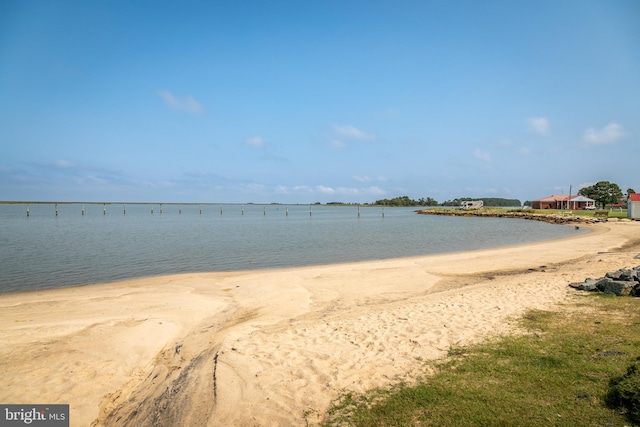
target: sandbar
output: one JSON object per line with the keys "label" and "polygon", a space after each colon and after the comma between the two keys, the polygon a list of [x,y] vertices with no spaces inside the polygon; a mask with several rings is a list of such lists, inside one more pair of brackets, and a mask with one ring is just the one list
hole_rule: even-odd
{"label": "sandbar", "polygon": [[0,295],[0,403],[68,403],[72,426],[183,426],[277,426],[318,424],[333,399],[342,391],[360,391],[425,374],[424,362],[444,357],[450,348],[472,344],[501,334],[518,333],[514,320],[530,309],[551,310],[578,297],[568,284],[640,264],[640,222],[614,220],[589,227],[591,232],[551,241],[492,249],[418,257],[258,271],[184,274],[136,279],[114,283]]}

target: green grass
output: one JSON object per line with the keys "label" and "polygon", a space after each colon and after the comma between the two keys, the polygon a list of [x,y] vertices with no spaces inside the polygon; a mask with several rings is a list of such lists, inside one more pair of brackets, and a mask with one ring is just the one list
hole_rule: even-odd
{"label": "green grass", "polygon": [[362,395],[347,392],[334,402],[325,419],[325,426],[627,426],[633,425],[622,409],[610,409],[606,404],[611,380],[622,376],[640,355],[640,298],[612,297],[590,295],[577,298],[578,302],[561,313],[531,311],[522,320],[522,326],[528,333],[488,342],[474,347],[451,349],[448,358],[425,368],[435,369],[435,374],[417,382],[399,384]]}

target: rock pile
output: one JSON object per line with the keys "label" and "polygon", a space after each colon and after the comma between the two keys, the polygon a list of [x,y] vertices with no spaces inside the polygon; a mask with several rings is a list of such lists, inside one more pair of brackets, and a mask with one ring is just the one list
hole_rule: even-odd
{"label": "rock pile", "polygon": [[601,292],[621,296],[631,296],[640,297],[640,265],[631,269],[620,269],[614,272],[607,273],[604,277],[597,279],[586,278],[584,282],[579,282],[568,284],[573,288],[586,291]]}
{"label": "rock pile", "polygon": [[430,215],[455,216],[491,217],[506,218],[512,218],[534,220],[556,224],[595,224],[603,220],[589,216],[577,216],[569,214],[551,214],[531,213],[523,211],[508,211],[499,209],[487,210],[483,209],[479,210],[440,209],[439,209],[426,209],[415,211],[419,214]]}

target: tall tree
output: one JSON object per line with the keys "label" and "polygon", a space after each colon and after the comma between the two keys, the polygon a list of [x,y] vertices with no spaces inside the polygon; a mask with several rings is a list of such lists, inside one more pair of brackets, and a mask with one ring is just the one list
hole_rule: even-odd
{"label": "tall tree", "polygon": [[618,203],[623,196],[623,193],[617,184],[606,181],[601,181],[591,186],[582,188],[578,194],[588,197],[596,201],[596,204],[601,206],[604,209],[607,204]]}
{"label": "tall tree", "polygon": [[419,205],[424,206],[437,206],[438,204],[438,202],[434,199],[430,197],[425,198],[420,198],[418,201]]}

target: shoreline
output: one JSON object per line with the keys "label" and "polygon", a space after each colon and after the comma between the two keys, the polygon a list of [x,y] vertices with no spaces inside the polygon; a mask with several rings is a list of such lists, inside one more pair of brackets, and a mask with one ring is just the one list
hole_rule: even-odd
{"label": "shoreline", "polygon": [[440,209],[425,209],[416,211],[420,215],[453,216],[476,217],[511,218],[518,219],[533,220],[555,224],[594,224],[607,221],[607,219],[598,218],[593,216],[582,216],[574,215],[572,211],[565,211],[561,213],[554,213],[550,214],[529,212],[525,211],[504,211],[487,208],[472,210],[448,209],[444,210]]}
{"label": "shoreline", "polygon": [[393,382],[399,377],[420,375],[424,361],[443,357],[451,346],[466,345],[514,330],[509,321],[530,309],[552,309],[577,294],[567,284],[620,268],[640,265],[640,222],[612,221],[589,226],[591,232],[573,237],[500,248],[386,260],[253,271],[184,274],[134,279],[114,283],[52,289],[0,295],[1,384],[0,401],[7,403],[70,403],[72,426],[97,425],[149,425],[155,422],[188,426],[197,420],[203,425],[293,425],[317,423],[328,406],[341,390],[361,391]]}

